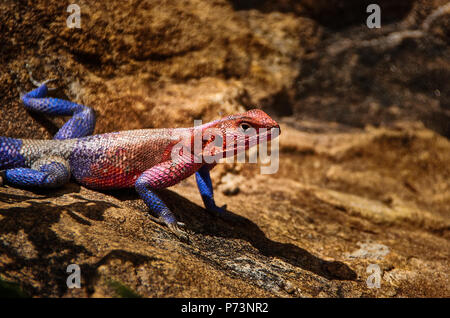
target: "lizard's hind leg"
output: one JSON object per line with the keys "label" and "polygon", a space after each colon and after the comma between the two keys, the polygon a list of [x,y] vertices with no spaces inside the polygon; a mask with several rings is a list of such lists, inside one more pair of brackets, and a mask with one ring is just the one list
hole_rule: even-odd
{"label": "lizard's hind leg", "polygon": [[42,113],[48,115],[73,116],[59,130],[53,138],[58,140],[82,137],[90,135],[93,133],[95,126],[95,113],[91,108],[86,106],[57,98],[45,97],[48,91],[48,88],[46,84],[49,81],[46,81],[37,88],[22,96],[21,98],[26,108],[32,111]]}
{"label": "lizard's hind leg", "polygon": [[46,158],[42,158],[38,160],[29,168],[17,168],[9,169],[3,172],[3,178],[5,179],[5,183],[11,185],[19,187],[30,187],[53,188],[59,187],[68,182],[70,178],[69,165],[63,158],[55,157],[50,157]]}

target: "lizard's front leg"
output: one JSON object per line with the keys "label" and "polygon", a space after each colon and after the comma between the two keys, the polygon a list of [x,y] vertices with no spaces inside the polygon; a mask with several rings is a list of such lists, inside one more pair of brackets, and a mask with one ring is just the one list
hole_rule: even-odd
{"label": "lizard's front leg", "polygon": [[207,210],[216,214],[223,216],[227,213],[225,209],[226,209],[226,204],[222,207],[217,206],[214,200],[213,188],[210,176],[210,170],[215,166],[215,162],[214,164],[206,164],[201,167],[196,173],[196,179],[198,188],[205,206]]}
{"label": "lizard's front leg", "polygon": [[149,169],[142,173],[135,183],[136,190],[145,203],[149,208],[153,212],[179,237],[184,240],[187,240],[187,236],[180,229],[184,224],[177,221],[174,215],[159,197],[152,190],[162,189],[172,186],[194,173],[198,169],[201,164],[181,161],[178,162],[170,160],[159,164]]}

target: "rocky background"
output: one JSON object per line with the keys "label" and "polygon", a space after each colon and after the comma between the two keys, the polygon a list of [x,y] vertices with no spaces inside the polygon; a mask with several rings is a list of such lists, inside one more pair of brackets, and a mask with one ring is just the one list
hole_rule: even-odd
{"label": "rocky background", "polygon": [[[280,166],[276,175],[262,175],[257,164],[222,164],[212,171],[218,205],[226,203],[234,218],[223,221],[205,212],[192,177],[160,194],[190,231],[190,243],[181,242],[172,233],[146,216],[146,208],[133,191],[95,192],[73,183],[55,191],[27,191],[4,186],[0,188],[0,286],[2,293],[46,297],[108,297],[125,296],[158,297],[450,297],[450,39],[450,6],[446,0],[379,0],[382,28],[366,28],[366,6],[372,1],[315,0],[241,1],[235,0],[103,1],[76,0],[81,9],[81,30],[66,27],[68,1],[0,1],[0,135],[27,138],[50,138],[64,122],[63,118],[50,119],[25,111],[18,96],[32,89],[29,72],[38,80],[56,78],[54,96],[93,106],[98,116],[96,133],[139,128],[192,126],[194,118],[205,121],[259,106],[281,123]],[[66,267],[74,263],[81,267],[81,289],[68,289]],[[380,288],[370,288],[370,282],[379,272]]]}

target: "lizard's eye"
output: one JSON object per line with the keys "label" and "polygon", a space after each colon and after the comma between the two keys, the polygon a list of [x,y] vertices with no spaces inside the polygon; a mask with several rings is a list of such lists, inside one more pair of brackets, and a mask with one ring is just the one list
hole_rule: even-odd
{"label": "lizard's eye", "polygon": [[239,126],[239,128],[244,132],[248,132],[246,131],[252,127],[247,123],[241,123]]}

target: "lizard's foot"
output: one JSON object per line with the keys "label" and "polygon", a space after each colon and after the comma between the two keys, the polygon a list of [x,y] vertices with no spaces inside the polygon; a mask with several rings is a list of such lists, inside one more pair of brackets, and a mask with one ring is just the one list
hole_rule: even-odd
{"label": "lizard's foot", "polygon": [[[58,80],[56,78],[52,79],[48,79],[42,82],[40,82],[34,79],[32,73],[31,69],[28,64],[26,64],[26,68],[27,68],[30,80],[36,87],[39,87],[53,81],[54,81]],[[47,90],[52,91],[50,90],[54,90],[57,88],[47,88]]]}
{"label": "lizard's foot", "polygon": [[[45,85],[50,82],[58,80],[56,78],[44,80],[43,82],[40,82],[33,79],[30,73],[30,81],[37,87],[41,87],[39,86]],[[56,90],[58,88],[51,88],[47,87],[47,90],[50,91]]]}
{"label": "lizard's foot", "polygon": [[215,216],[222,218],[223,220],[230,221],[235,220],[236,218],[234,214],[227,211],[227,206],[226,204],[221,207],[215,205],[207,208],[207,211],[211,213]]}
{"label": "lizard's foot", "polygon": [[172,233],[173,233],[181,240],[185,242],[189,242],[189,239],[188,234],[185,228],[185,224],[181,222],[176,221],[174,222],[169,222],[162,217],[156,217],[149,214],[148,216],[155,222],[161,225],[164,225],[168,227]]}
{"label": "lizard's foot", "polygon": [[167,224],[168,228],[182,241],[188,243],[189,243],[189,238],[188,234],[185,229],[185,224],[181,222],[174,222],[176,223],[171,223]]}
{"label": "lizard's foot", "polygon": [[211,213],[217,216],[219,216],[223,214],[226,214],[227,212],[226,208],[227,206],[226,204],[221,207],[218,206],[214,204],[207,204],[209,205],[205,205],[206,210]]}

